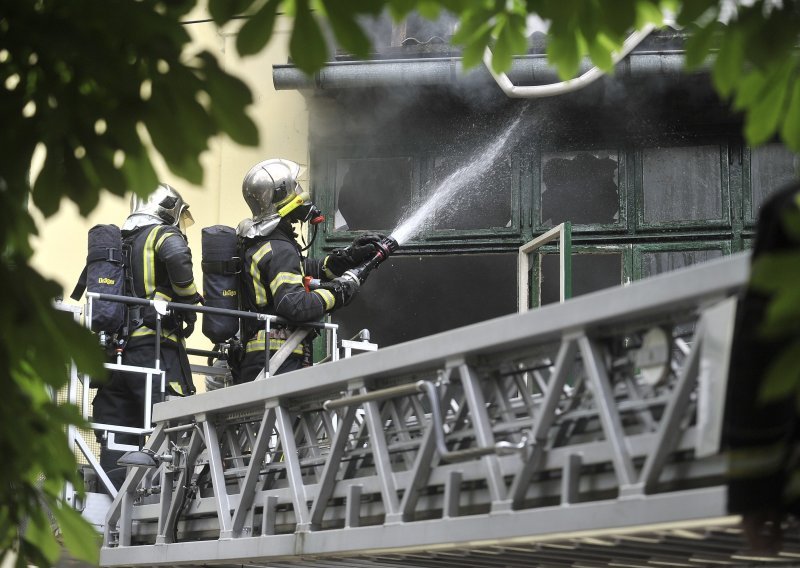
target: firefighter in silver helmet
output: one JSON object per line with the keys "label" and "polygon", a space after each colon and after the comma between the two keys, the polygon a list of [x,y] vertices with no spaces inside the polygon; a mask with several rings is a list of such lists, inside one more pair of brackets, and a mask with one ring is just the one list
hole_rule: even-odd
{"label": "firefighter in silver helmet", "polygon": [[[184,230],[193,223],[188,204],[172,186],[162,183],[146,198],[132,197],[131,212],[121,227],[126,268],[126,295],[142,298],[196,304],[203,301],[194,283],[191,254]],[[114,371],[108,382],[100,387],[93,403],[95,421],[131,427],[143,427],[146,378],[143,374]],[[195,393],[184,341],[193,332],[196,316],[195,312],[177,311],[162,318],[161,336],[159,341],[160,367],[166,374],[169,395],[186,395]],[[123,345],[122,364],[154,368],[156,340],[156,313],[152,307],[131,306],[128,311],[127,334]],[[110,449],[101,441],[101,463],[114,484],[119,487],[124,479],[125,469],[116,467],[116,460],[124,453]],[[116,434],[115,442],[137,446],[141,442],[136,435]],[[159,402],[161,382],[160,376],[152,376],[153,403]]]}
{"label": "firefighter in silver helmet", "polygon": [[[297,163],[283,159],[268,159],[253,166],[244,177],[242,189],[243,196],[253,215],[242,221],[236,230],[243,244],[242,301],[244,309],[281,316],[295,322],[318,321],[327,313],[346,305],[351,301],[358,288],[351,280],[337,278],[349,269],[354,268],[372,256],[382,235],[369,233],[357,237],[349,247],[335,250],[323,259],[304,258],[291,222],[306,222],[315,227],[325,219],[298,181],[302,169]],[[251,322],[244,326],[245,355],[241,365],[239,382],[252,381],[264,367],[264,350],[277,351],[290,335],[292,329],[274,329],[266,339],[264,329]],[[311,361],[311,341],[306,341],[295,349],[275,374],[283,373],[309,365]],[[323,280],[321,287],[311,290],[304,288],[304,275]]]}

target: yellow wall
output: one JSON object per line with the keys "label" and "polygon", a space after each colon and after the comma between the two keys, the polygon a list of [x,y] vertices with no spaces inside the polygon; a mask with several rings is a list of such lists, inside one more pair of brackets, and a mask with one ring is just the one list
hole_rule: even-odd
{"label": "yellow wall", "polygon": [[[202,22],[187,24],[196,48],[208,50],[216,54],[222,66],[247,82],[255,98],[249,114],[257,123],[260,133],[260,146],[247,148],[237,145],[225,137],[210,141],[210,150],[203,155],[204,181],[201,187],[191,185],[169,172],[162,162],[155,162],[162,181],[174,186],[190,205],[195,224],[188,229],[189,243],[193,250],[195,277],[198,285],[203,281],[200,267],[201,247],[201,228],[217,224],[235,225],[250,213],[241,196],[241,181],[251,166],[263,159],[281,157],[308,165],[308,114],[305,98],[295,91],[275,91],[272,81],[272,65],[287,63],[290,20],[278,19],[275,32],[267,48],[256,56],[240,60],[235,49],[236,32],[242,20],[234,21],[230,27],[220,32],[213,23]],[[73,203],[64,201],[58,214],[45,220],[35,214],[40,235],[34,239],[34,266],[46,276],[60,282],[68,297],[85,263],[87,230],[96,223],[123,223],[129,211],[129,199],[105,194],[96,210],[87,218],[82,218]],[[211,343],[201,335],[199,328],[189,342],[191,347],[208,348]],[[190,20],[203,19],[201,13]]]}

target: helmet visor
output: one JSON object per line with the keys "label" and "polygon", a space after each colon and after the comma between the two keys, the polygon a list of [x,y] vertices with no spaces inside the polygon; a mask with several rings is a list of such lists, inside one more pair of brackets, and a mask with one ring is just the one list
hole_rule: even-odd
{"label": "helmet visor", "polygon": [[178,224],[180,230],[185,234],[187,228],[194,224],[194,220],[191,214],[188,209],[184,209],[180,216]]}

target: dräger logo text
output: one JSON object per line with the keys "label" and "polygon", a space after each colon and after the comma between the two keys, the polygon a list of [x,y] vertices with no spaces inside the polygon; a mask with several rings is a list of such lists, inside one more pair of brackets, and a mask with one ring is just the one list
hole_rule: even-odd
{"label": "dr\u00e4ger logo text", "polygon": [[115,284],[115,280],[105,277],[99,277],[98,279],[98,283],[100,284],[113,285]]}
{"label": "dr\u00e4ger logo text", "polygon": [[235,290],[224,290],[222,291],[222,295],[223,297],[230,296],[235,296],[237,295],[237,291]]}

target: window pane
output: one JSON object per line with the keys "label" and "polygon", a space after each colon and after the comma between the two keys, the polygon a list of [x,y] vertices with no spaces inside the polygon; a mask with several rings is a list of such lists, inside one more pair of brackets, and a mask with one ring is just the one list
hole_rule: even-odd
{"label": "window pane", "polygon": [[611,224],[619,221],[618,162],[616,153],[606,152],[572,152],[544,154],[542,160],[541,203],[541,223],[547,225],[556,225],[565,221],[570,221],[574,224]]}
{"label": "window pane", "polygon": [[[572,257],[572,297],[578,296],[602,289],[619,285],[622,280],[622,253],[574,253]],[[559,302],[560,296],[559,256],[555,254],[546,254],[541,257],[540,284],[540,305]]]}
{"label": "window pane", "polygon": [[723,254],[720,249],[711,249],[707,250],[666,251],[654,252],[644,252],[642,255],[642,276],[643,278],[689,266],[717,258],[720,258]]}
{"label": "window pane", "polygon": [[795,162],[796,156],[787,148],[781,144],[768,144],[751,150],[751,176],[753,217],[755,218],[758,211],[768,196],[775,191],[795,180]]}
{"label": "window pane", "polygon": [[643,150],[644,217],[645,223],[694,220],[720,220],[723,213],[721,191],[720,150],[718,146],[699,146],[693,147],[655,148]]}
{"label": "window pane", "polygon": [[348,230],[375,229],[390,230],[395,228],[406,206],[411,202],[413,178],[413,159],[406,157],[393,158],[339,159],[336,163],[336,214],[334,226],[336,230]]}
{"label": "window pane", "polygon": [[[471,185],[458,189],[450,200],[437,207],[433,224],[434,229],[472,229],[506,227],[511,227],[511,188],[512,182],[511,157],[497,161]],[[435,160],[434,181],[428,189],[431,192],[435,191],[445,182],[458,183],[458,169],[469,165],[462,158],[440,157]]]}
{"label": "window pane", "polygon": [[332,314],[332,321],[340,325],[340,337],[348,339],[364,328],[370,329],[372,341],[384,347],[515,312],[517,308],[516,254],[482,254],[470,255],[391,257],[372,273],[350,305]]}

